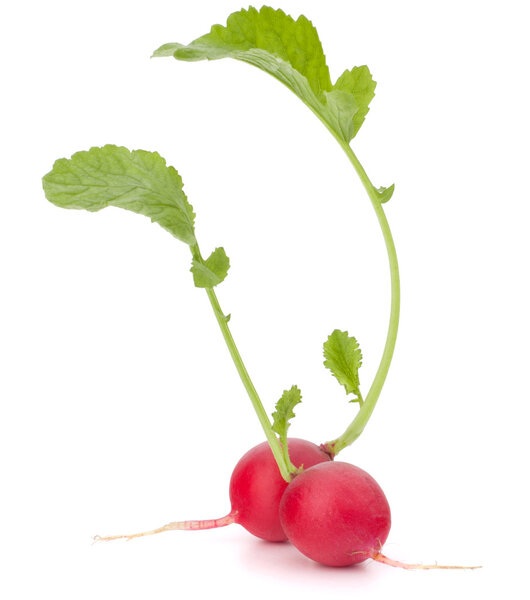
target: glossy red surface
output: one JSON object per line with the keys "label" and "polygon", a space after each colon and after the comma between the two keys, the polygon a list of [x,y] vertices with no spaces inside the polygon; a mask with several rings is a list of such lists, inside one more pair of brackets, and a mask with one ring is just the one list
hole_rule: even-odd
{"label": "glossy red surface", "polygon": [[387,538],[391,523],[390,507],[380,486],[368,473],[357,467],[343,462],[331,462],[317,465],[300,474],[289,485],[280,502],[280,517],[283,528],[290,541],[304,554],[317,562],[331,566],[344,566],[359,563],[379,552]]}
{"label": "glossy red surface", "polygon": [[[237,464],[232,474],[230,482],[230,499],[233,511],[237,511],[235,521],[244,527],[251,533],[256,536],[269,541],[284,541],[286,537],[279,519],[279,507],[282,496],[288,484],[281,476],[268,442],[263,442],[250,450],[243,456]],[[315,444],[305,440],[296,438],[289,438],[288,443],[291,461],[297,466],[303,465],[308,468],[325,461],[331,461],[330,457]]]}

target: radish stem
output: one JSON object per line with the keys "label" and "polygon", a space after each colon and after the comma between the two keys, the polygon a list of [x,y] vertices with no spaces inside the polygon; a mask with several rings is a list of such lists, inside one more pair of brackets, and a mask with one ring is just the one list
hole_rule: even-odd
{"label": "radish stem", "polygon": [[341,450],[350,445],[360,436],[374,409],[389,370],[395,346],[398,330],[400,306],[400,288],[399,271],[395,246],[391,232],[381,202],[379,193],[374,186],[350,146],[342,140],[328,127],[343,149],[365,187],[374,209],[385,241],[390,269],[391,295],[391,302],[389,323],[386,340],[380,364],[368,393],[355,418],[342,435],[335,439],[321,446],[332,456],[338,454]]}
{"label": "radish stem", "polygon": [[215,292],[212,288],[205,288],[218,323],[231,356],[238,373],[250,399],[264,431],[283,478],[288,482],[291,480],[291,474],[283,454],[281,446],[276,435],[272,429],[272,425],[240,355],[228,325],[228,320],[221,308]]}
{"label": "radish stem", "polygon": [[[245,388],[264,431],[284,481],[291,482],[291,473],[296,472],[296,468],[292,464],[290,469],[283,452],[279,441],[272,428],[272,425],[241,357],[234,340],[228,324],[229,318],[221,309],[217,296],[213,288],[205,288],[208,297],[215,316],[232,359],[241,380]],[[203,262],[198,244],[191,246],[192,256]]]}

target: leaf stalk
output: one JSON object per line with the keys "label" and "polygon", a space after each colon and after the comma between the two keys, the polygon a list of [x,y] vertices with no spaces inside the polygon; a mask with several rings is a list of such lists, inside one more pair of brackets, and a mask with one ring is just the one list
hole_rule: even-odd
{"label": "leaf stalk", "polygon": [[397,256],[395,246],[385,213],[382,206],[379,192],[375,188],[349,144],[339,137],[328,127],[343,149],[362,182],[368,194],[377,217],[385,242],[389,262],[391,291],[391,301],[389,322],[386,340],[381,360],[372,384],[366,397],[355,418],[341,436],[322,445],[333,457],[346,447],[352,444],[362,433],[376,405],[389,370],[395,347],[399,323],[400,303],[400,283]]}
{"label": "leaf stalk", "polygon": [[252,382],[238,350],[228,325],[228,321],[220,306],[218,299],[213,288],[205,288],[206,292],[226,344],[240,378],[245,388],[264,431],[282,476],[287,482],[291,481],[292,464],[288,464],[278,439],[272,428],[271,423],[257,392]]}

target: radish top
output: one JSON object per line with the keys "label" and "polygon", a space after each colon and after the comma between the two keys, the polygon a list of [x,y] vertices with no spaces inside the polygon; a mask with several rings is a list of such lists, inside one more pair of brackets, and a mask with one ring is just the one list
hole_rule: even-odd
{"label": "radish top", "polygon": [[[214,25],[210,32],[185,45],[178,43],[164,44],[153,53],[156,57],[171,56],[179,60],[191,61],[233,58],[255,66],[268,73],[285,85],[319,118],[340,145],[365,187],[379,222],[387,250],[391,277],[391,301],[389,327],[382,358],[374,380],[366,396],[361,393],[359,375],[362,357],[358,342],[345,331],[335,329],[324,344],[325,363],[359,409],[354,419],[341,436],[322,445],[330,456],[336,455],[361,434],[377,402],[391,362],[397,335],[400,299],[398,267],[395,248],[383,207],[393,194],[394,186],[375,188],[349,144],[361,128],[369,109],[376,85],[367,66],[348,68],[333,84],[317,31],[306,17],[293,18],[282,11],[265,6],[236,12],[229,16],[226,26]],[[158,153],[106,145],[77,153],[70,158],[56,161],[51,172],[43,177],[43,186],[47,198],[59,207],[97,211],[107,206],[115,206],[147,216],[189,247],[191,254],[191,270],[195,286],[205,290],[232,359],[258,417],[283,478],[288,482],[298,470],[290,459],[285,441],[294,406],[301,400],[301,392],[296,385],[285,391],[278,402],[271,422],[239,353],[228,324],[230,316],[222,310],[214,288],[225,280],[231,263],[223,247],[217,247],[204,259],[195,232],[195,213],[184,192],[181,177]]]}

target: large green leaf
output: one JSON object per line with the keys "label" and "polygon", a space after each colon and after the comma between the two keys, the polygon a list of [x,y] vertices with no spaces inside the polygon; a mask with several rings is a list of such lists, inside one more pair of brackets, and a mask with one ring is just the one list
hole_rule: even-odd
{"label": "large green leaf", "polygon": [[190,245],[195,244],[194,221],[195,216],[183,190],[182,178],[174,168],[166,165],[166,161],[158,153],[141,150],[130,151],[126,148],[112,145],[107,145],[76,153],[69,159],[60,159],[56,161],[51,172],[43,177],[43,186],[47,199],[58,206],[65,208],[97,211],[111,205],[129,210],[149,217],[177,238]]}
{"label": "large green leaf", "polygon": [[306,17],[300,16],[296,21],[281,10],[264,6],[259,11],[253,7],[230,14],[226,26],[215,25],[208,34],[198,38],[186,46],[179,43],[165,44],[155,51],[154,56],[173,56],[177,59],[186,61],[213,60],[228,57],[249,63],[267,72],[291,89],[341,140],[348,142],[355,136],[368,111],[368,106],[374,95],[375,84],[367,67],[357,67],[342,74],[333,86],[326,60],[316,29]]}

